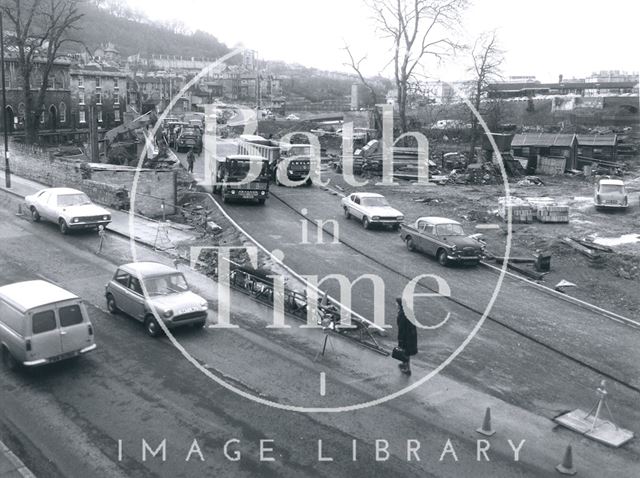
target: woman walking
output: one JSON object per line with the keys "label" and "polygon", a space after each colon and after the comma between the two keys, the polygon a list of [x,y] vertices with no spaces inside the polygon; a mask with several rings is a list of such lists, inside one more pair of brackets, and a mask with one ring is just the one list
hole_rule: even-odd
{"label": "woman walking", "polygon": [[402,361],[399,365],[401,372],[409,375],[411,374],[410,363],[410,357],[417,354],[417,328],[406,316],[403,309],[402,298],[399,297],[395,299],[398,306],[397,324],[398,330],[398,347],[404,351],[406,357],[406,361]]}

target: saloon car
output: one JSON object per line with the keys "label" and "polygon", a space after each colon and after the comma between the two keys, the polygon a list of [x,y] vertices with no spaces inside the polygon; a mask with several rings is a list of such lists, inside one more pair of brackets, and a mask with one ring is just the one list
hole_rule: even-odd
{"label": "saloon car", "polygon": [[157,320],[159,318],[169,329],[188,325],[202,327],[206,326],[208,305],[205,299],[191,291],[183,274],[176,269],[157,262],[136,262],[119,266],[114,275],[105,287],[105,296],[108,310],[113,314],[122,312],[143,323],[146,331],[152,338],[160,335],[162,329]]}
{"label": "saloon car", "polygon": [[176,150],[179,152],[183,150],[187,150],[192,149],[197,153],[201,152],[203,147],[202,136],[199,128],[192,126],[188,126],[183,128],[178,137],[176,143]]}
{"label": "saloon car", "polygon": [[466,235],[460,223],[450,219],[439,217],[420,217],[413,225],[402,225],[401,236],[409,251],[418,251],[436,257],[439,263],[444,266],[454,263],[478,264],[483,256],[485,247],[483,243]]}
{"label": "saloon car", "polygon": [[365,229],[369,229],[373,225],[381,225],[390,226],[394,229],[398,229],[404,219],[404,215],[399,211],[390,206],[384,196],[376,193],[354,193],[342,199],[341,203],[346,219],[354,218],[361,221]]}
{"label": "saloon car", "polygon": [[623,209],[628,207],[628,195],[623,181],[618,179],[602,178],[597,181],[594,196],[594,204],[596,209],[605,208],[621,208]]}
{"label": "saloon car", "polygon": [[26,204],[34,221],[38,222],[42,219],[56,223],[59,227],[62,234],[67,234],[70,230],[103,227],[111,223],[111,213],[104,208],[94,204],[84,192],[70,188],[47,188],[25,197]]}

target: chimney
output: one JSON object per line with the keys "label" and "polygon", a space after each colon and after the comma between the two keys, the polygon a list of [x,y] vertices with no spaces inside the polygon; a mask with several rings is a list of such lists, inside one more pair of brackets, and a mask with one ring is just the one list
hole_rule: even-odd
{"label": "chimney", "polygon": [[563,81],[563,74],[559,74],[559,77],[558,82],[561,84]]}

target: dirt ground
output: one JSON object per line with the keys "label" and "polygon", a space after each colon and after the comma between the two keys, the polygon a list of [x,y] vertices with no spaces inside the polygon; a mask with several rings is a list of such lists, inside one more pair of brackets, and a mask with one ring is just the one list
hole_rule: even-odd
{"label": "dirt ground", "polygon": [[[567,175],[539,176],[545,185],[537,186],[516,186],[517,180],[509,180],[510,195],[518,197],[551,197],[559,203],[570,205],[569,224],[540,223],[514,224],[510,257],[531,257],[538,252],[548,252],[551,256],[551,271],[541,280],[546,286],[553,287],[562,280],[574,283],[577,287],[565,288],[566,293],[628,317],[637,317],[640,312],[639,284],[640,280],[640,166],[627,171],[624,178],[629,194],[630,207],[625,211],[596,211],[593,205],[594,178]],[[370,185],[365,190],[385,195],[391,204],[404,213],[408,223],[422,216],[444,216],[461,222],[468,234],[483,233],[488,251],[497,256],[504,255],[507,236],[507,224],[498,214],[498,198],[505,195],[504,185],[420,185],[399,179],[399,186],[375,186],[373,177]],[[624,235],[635,235],[637,241],[611,246],[615,252],[600,254],[600,260],[591,260],[560,241],[563,237],[586,238],[618,238]],[[329,173],[332,186],[339,185],[346,195],[354,190],[340,175]],[[476,227],[477,225],[496,224],[500,229],[489,230]]]}

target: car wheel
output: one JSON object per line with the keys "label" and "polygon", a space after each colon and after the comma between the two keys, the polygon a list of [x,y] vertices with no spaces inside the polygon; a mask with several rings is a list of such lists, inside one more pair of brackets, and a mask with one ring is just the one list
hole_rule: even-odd
{"label": "car wheel", "polygon": [[406,246],[407,250],[408,250],[411,252],[415,251],[415,247],[413,241],[414,240],[410,237],[407,237],[405,241]]}
{"label": "car wheel", "polygon": [[151,315],[148,315],[145,319],[144,323],[145,329],[148,335],[152,337],[156,337],[161,333],[161,329],[155,318]]}
{"label": "car wheel", "polygon": [[312,186],[313,182],[311,178],[308,178],[306,182],[305,183],[306,186]]}
{"label": "car wheel", "polygon": [[67,224],[65,220],[64,219],[60,219],[59,224],[60,232],[64,235],[66,235],[68,233],[69,229]]}
{"label": "car wheel", "polygon": [[207,322],[206,318],[205,320],[203,320],[194,324],[194,327],[197,328],[204,328],[206,326]]}
{"label": "car wheel", "polygon": [[32,206],[30,210],[31,210],[31,215],[34,222],[39,222],[41,219],[41,217],[36,208]]}
{"label": "car wheel", "polygon": [[362,221],[364,229],[370,229],[370,223],[369,219],[365,216]]}
{"label": "car wheel", "polygon": [[7,369],[12,371],[16,369],[18,365],[18,363],[7,348],[3,346],[2,351],[2,358],[3,366]]}
{"label": "car wheel", "polygon": [[351,217],[351,215],[347,206],[346,208],[345,206],[344,211],[344,215],[346,219],[350,219]]}
{"label": "car wheel", "polygon": [[106,298],[107,304],[107,308],[111,314],[117,314],[119,311],[118,307],[117,307],[115,299],[112,294],[107,294]]}
{"label": "car wheel", "polygon": [[447,266],[449,262],[448,260],[446,251],[444,249],[440,249],[437,254],[437,258],[439,263],[443,266]]}
{"label": "car wheel", "polygon": [[259,200],[258,198],[258,204],[260,205],[264,205],[266,200],[264,198],[260,198]]}

